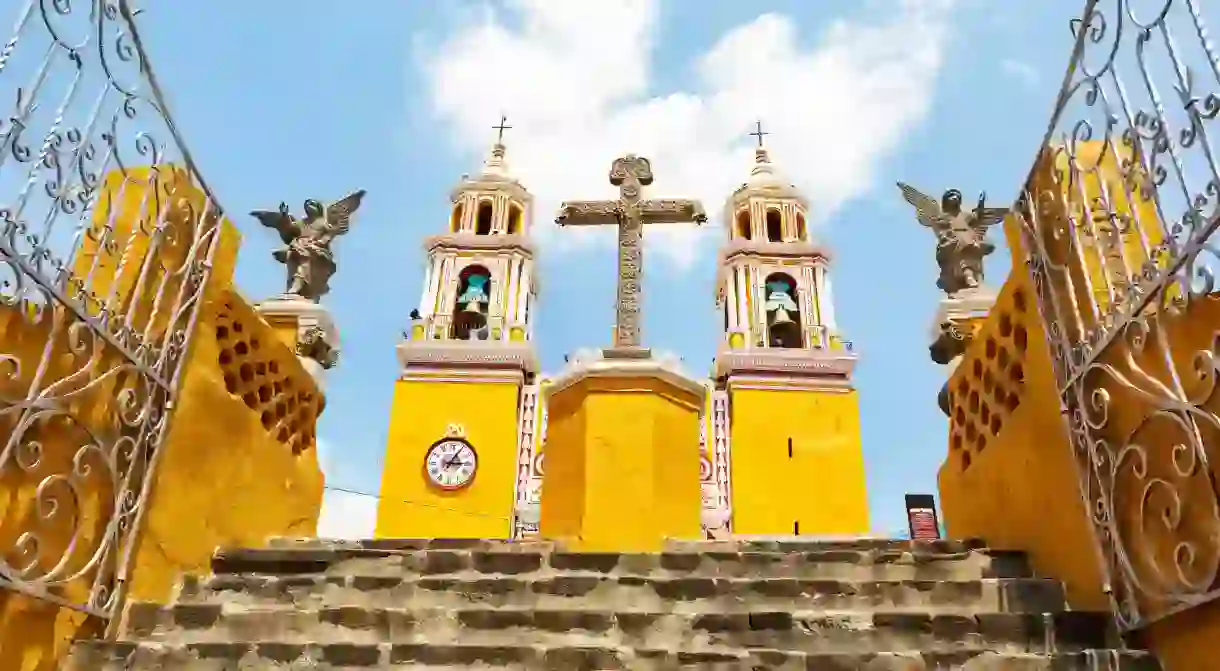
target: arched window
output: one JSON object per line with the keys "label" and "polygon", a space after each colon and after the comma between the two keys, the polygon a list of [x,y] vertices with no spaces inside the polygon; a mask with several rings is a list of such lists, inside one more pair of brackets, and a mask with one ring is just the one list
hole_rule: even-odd
{"label": "arched window", "polygon": [[765,309],[767,325],[767,347],[798,348],[802,347],[801,326],[802,321],[799,306],[797,283],[791,276],[785,273],[771,273],[765,280],[766,298]]}
{"label": "arched window", "polygon": [[772,242],[777,242],[782,241],[783,237],[781,221],[781,217],[778,210],[769,209],[766,213],[766,219],[765,219],[767,239]]}
{"label": "arched window", "polygon": [[460,229],[462,221],[464,209],[462,203],[457,203],[453,208],[451,215],[450,228],[450,233],[457,233]]}
{"label": "arched window", "polygon": [[480,340],[488,338],[487,317],[492,287],[490,271],[480,265],[470,265],[461,270],[458,278],[457,295],[454,303],[453,324],[453,338],[461,340]]}
{"label": "arched window", "polygon": [[491,201],[482,201],[478,206],[475,230],[476,235],[489,235],[491,232],[493,213],[493,207]]}
{"label": "arched window", "polygon": [[737,237],[746,240],[750,240],[752,236],[750,221],[750,216],[748,210],[743,210],[736,215],[736,229],[735,233]]}
{"label": "arched window", "polygon": [[806,224],[805,218],[803,213],[798,213],[796,217],[797,231],[797,238],[801,241],[808,241],[807,235]]}
{"label": "arched window", "polygon": [[523,213],[521,207],[515,204],[511,204],[509,210],[507,234],[517,234],[521,232]]}

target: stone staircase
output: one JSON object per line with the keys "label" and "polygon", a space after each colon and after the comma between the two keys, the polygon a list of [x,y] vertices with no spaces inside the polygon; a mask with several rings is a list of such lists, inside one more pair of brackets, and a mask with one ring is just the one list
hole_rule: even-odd
{"label": "stone staircase", "polygon": [[263,549],[217,551],[211,576],[185,578],[171,604],[132,604],[117,642],[79,641],[67,668],[81,670],[384,669],[491,668],[567,671],[621,669],[796,669],[845,671],[1156,670],[1159,665],[1147,653],[1108,650],[1108,620],[1097,614],[1065,611],[1063,590],[1057,582],[1033,578],[1022,554],[989,550],[974,542],[838,541],[723,541],[674,543],[662,554],[573,554],[539,542],[377,540],[353,542],[283,540]]}

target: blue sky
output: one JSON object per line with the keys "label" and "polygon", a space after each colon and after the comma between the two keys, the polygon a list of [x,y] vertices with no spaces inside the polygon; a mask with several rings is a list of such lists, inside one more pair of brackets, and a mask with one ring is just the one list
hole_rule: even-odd
{"label": "blue sky", "polygon": [[[857,372],[874,528],[880,534],[905,527],[902,494],[935,490],[935,473],[946,451],[946,421],[934,402],[945,372],[927,358],[930,324],[938,299],[931,233],[915,224],[893,184],[899,178],[936,193],[953,185],[971,197],[983,189],[998,203],[1012,201],[1032,160],[1066,65],[1072,39],[1067,25],[1079,3],[1048,0],[1005,2],[978,0],[761,1],[631,0],[628,11],[606,10],[591,0],[521,0],[505,3],[405,0],[351,9],[347,3],[215,0],[150,6],[139,18],[144,39],[179,126],[203,173],[246,237],[237,277],[243,292],[257,300],[282,290],[282,268],[268,256],[278,240],[242,213],[311,197],[332,200],[360,187],[369,192],[351,233],[339,243],[340,270],[326,300],[342,332],[343,361],[328,379],[328,406],[320,426],[330,484],[375,493],[379,484],[390,400],[397,371],[394,347],[418,298],[422,276],[421,239],[446,227],[448,188],[482,161],[502,109],[509,116],[508,159],[540,201],[533,221],[542,243],[538,344],[547,370],[556,370],[566,352],[606,342],[613,316],[614,260],[607,236],[569,236],[551,231],[551,200],[608,195],[605,173],[615,155],[632,151],[653,156],[657,195],[699,195],[715,215],[711,231],[648,233],[645,338],[655,348],[679,352],[693,371],[706,371],[721,335],[712,290],[723,198],[748,175],[752,122],[762,117],[774,159],[785,175],[808,191],[820,219],[815,235],[833,250],[837,319],[862,356]],[[372,501],[338,494],[329,498],[324,532],[367,534]],[[988,261],[988,282],[999,286],[1009,265],[1002,249]]]}

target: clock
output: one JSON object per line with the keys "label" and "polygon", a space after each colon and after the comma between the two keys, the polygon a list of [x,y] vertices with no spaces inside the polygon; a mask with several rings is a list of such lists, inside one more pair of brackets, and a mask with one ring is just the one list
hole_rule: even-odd
{"label": "clock", "polygon": [[437,442],[430,447],[426,455],[424,467],[425,473],[432,485],[443,490],[456,490],[464,488],[472,482],[476,472],[478,463],[477,455],[472,445],[464,439],[448,438]]}

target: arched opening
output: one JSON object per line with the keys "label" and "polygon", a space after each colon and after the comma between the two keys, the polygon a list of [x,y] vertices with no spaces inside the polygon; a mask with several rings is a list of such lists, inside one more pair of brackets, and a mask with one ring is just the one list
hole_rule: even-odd
{"label": "arched opening", "polygon": [[507,228],[507,234],[517,234],[521,232],[521,227],[523,215],[522,208],[515,204],[510,204]]}
{"label": "arched opening", "polygon": [[797,284],[791,276],[785,273],[773,273],[766,278],[765,284],[767,297],[765,308],[768,331],[767,345],[771,347],[788,348],[798,348],[802,347],[801,326],[801,317],[799,308]]}
{"label": "arched opening", "polygon": [[453,338],[460,340],[484,340],[488,338],[487,315],[490,300],[491,280],[489,271],[481,265],[471,265],[460,270],[453,317]]}
{"label": "arched opening", "polygon": [[782,231],[781,218],[779,211],[771,209],[766,211],[765,225],[766,223],[766,233],[768,241],[775,242],[782,241],[783,237]]}
{"label": "arched opening", "polygon": [[727,299],[723,301],[723,311],[724,329],[727,333],[730,328],[730,318],[729,303]]}
{"label": "arched opening", "polygon": [[742,210],[737,214],[735,222],[735,233],[737,237],[746,240],[750,240],[752,236],[751,234],[750,217],[748,210]]}
{"label": "arched opening", "polygon": [[803,213],[799,213],[796,215],[797,233],[797,238],[801,241],[807,241],[806,221]]}
{"label": "arched opening", "polygon": [[493,213],[493,207],[491,201],[482,201],[479,205],[477,212],[475,231],[476,235],[489,235],[491,232]]}
{"label": "arched opening", "polygon": [[462,203],[457,203],[453,208],[451,215],[450,226],[450,232],[455,233],[459,232],[462,221],[464,209]]}

